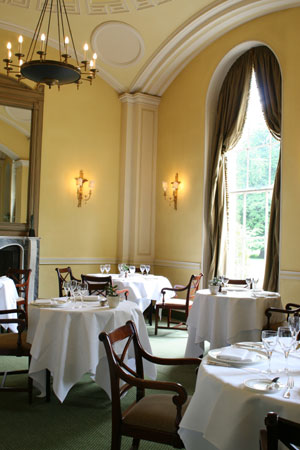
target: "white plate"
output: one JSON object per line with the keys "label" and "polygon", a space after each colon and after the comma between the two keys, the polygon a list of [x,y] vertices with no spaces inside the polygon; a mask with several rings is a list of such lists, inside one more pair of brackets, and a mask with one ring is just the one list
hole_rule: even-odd
{"label": "white plate", "polygon": [[237,366],[244,365],[250,365],[257,364],[263,362],[267,360],[267,356],[264,354],[260,352],[256,352],[255,359],[256,360],[250,361],[245,361],[241,360],[237,361],[234,361],[230,359],[222,358],[218,357],[219,353],[223,350],[221,349],[213,349],[208,352],[208,356],[213,360],[217,361],[232,365],[234,366],[239,365]]}
{"label": "white plate", "polygon": [[235,286],[227,286],[225,289],[228,291],[233,291],[231,292],[238,291],[249,292],[246,287],[239,286],[233,287]]}
{"label": "white plate", "polygon": [[71,302],[51,303],[41,303],[37,301],[34,301],[29,304],[39,307],[46,308],[63,308],[71,304],[69,303]]}
{"label": "white plate", "polygon": [[272,389],[268,389],[268,385],[270,384],[271,380],[267,379],[249,379],[244,381],[245,386],[250,389],[256,392],[261,392],[269,394],[272,394],[277,392],[281,390],[284,386],[283,384],[277,382],[275,385],[273,385]]}

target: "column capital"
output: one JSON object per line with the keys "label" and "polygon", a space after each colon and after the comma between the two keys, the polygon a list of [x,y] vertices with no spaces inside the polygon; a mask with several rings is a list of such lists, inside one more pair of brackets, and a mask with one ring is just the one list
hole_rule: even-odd
{"label": "column capital", "polygon": [[137,93],[132,94],[128,93],[124,93],[119,96],[121,103],[141,104],[145,104],[154,106],[158,106],[160,103],[161,97],[156,96],[137,92]]}

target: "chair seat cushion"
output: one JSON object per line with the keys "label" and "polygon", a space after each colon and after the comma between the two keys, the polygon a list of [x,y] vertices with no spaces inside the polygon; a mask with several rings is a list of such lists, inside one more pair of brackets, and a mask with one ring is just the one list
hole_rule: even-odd
{"label": "chair seat cushion", "polygon": [[[17,346],[18,334],[19,333],[15,333],[10,332],[6,333],[1,333],[0,336],[0,355],[15,355],[19,354]],[[27,334],[28,333],[24,332],[21,334],[21,342],[22,346],[21,348],[21,352],[23,356],[27,356],[31,353],[30,352],[31,345],[26,342],[27,338]]]}
{"label": "chair seat cushion", "polygon": [[[170,298],[172,299],[165,300],[164,305],[162,302],[156,303],[156,307],[163,307],[165,306],[170,307],[170,305],[174,305],[175,306],[184,308],[186,304],[186,299],[174,298]],[[192,304],[192,301],[190,301],[190,304]]]}
{"label": "chair seat cushion", "polygon": [[[125,411],[124,424],[160,431],[175,433],[176,432],[175,421],[177,411],[175,405],[172,400],[173,394],[155,394],[151,395],[145,396],[126,412]],[[186,409],[190,400],[190,396],[182,408],[182,417]]]}

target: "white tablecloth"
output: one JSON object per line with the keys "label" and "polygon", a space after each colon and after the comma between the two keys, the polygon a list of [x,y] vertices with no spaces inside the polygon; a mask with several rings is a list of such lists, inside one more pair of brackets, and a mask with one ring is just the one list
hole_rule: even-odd
{"label": "white tablecloth", "polygon": [[[0,279],[0,310],[15,309],[16,307],[16,300],[19,298],[15,284],[13,280],[3,275]],[[6,319],[10,319],[18,317],[16,314],[7,314],[5,315],[1,315],[1,318]],[[14,332],[17,332],[17,324],[12,324],[8,327]],[[8,325],[1,325],[7,330]]]}
{"label": "white tablecloth", "polygon": [[[259,430],[265,427],[264,419],[268,412],[273,411],[288,419],[299,422],[300,382],[300,351],[290,354],[289,361],[290,374],[294,376],[295,386],[290,399],[283,399],[284,389],[272,394],[258,393],[247,388],[244,384],[245,379],[268,378],[266,374],[258,371],[267,369],[267,361],[261,364],[243,368],[221,367],[206,365],[205,358],[199,369],[195,392],[180,424],[179,433],[185,445],[185,450],[257,450],[259,446]],[[284,357],[282,352],[274,352],[272,362],[272,368],[284,369]],[[280,380],[284,385],[286,382],[286,376],[280,371]]]}
{"label": "white tablecloth", "polygon": [[239,291],[231,291],[226,294],[211,295],[209,289],[198,291],[194,299],[192,307],[190,311],[187,323],[188,327],[188,338],[185,357],[199,357],[203,350],[203,344],[205,340],[210,342],[210,348],[217,348],[241,341],[256,341],[260,340],[262,328],[266,322],[265,310],[271,306],[282,308],[281,296],[275,292],[273,297],[268,296],[255,298],[251,296],[251,291],[246,289]]}
{"label": "white tablecloth", "polygon": [[[153,274],[145,275],[140,274],[136,274],[130,274],[126,277],[115,274],[108,274],[111,275],[113,284],[118,286],[118,289],[128,289],[129,293],[128,296],[128,300],[137,303],[142,311],[143,313],[150,304],[151,300],[158,301],[162,299],[161,293],[161,289],[165,287],[172,287],[171,283],[165,276],[151,275]],[[102,276],[108,276],[97,273],[98,274],[90,274],[88,275],[101,277]],[[173,295],[172,291],[169,295],[167,291],[166,298]]]}
{"label": "white tablecloth", "polygon": [[[64,308],[48,308],[29,305],[29,327],[27,335],[28,342],[32,344],[31,352],[32,356],[29,373],[43,394],[45,393],[45,368],[49,369],[53,377],[53,391],[62,402],[73,385],[80,380],[83,374],[90,373],[95,376],[96,383],[110,395],[110,385],[108,368],[104,345],[98,339],[100,332],[104,331],[108,332],[123,325],[129,320],[133,320],[136,324],[140,339],[142,344],[147,351],[151,353],[151,348],[144,319],[141,311],[134,302],[122,301],[116,309],[105,307],[88,306],[81,309],[73,309],[69,306]],[[156,366],[145,361],[145,374],[153,380],[156,376]]]}

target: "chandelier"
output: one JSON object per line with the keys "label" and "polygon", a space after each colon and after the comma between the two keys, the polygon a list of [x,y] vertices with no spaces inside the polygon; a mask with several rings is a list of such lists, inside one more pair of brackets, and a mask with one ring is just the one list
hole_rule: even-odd
{"label": "chandelier", "polygon": [[[7,75],[14,74],[19,80],[24,79],[28,79],[37,83],[37,85],[46,84],[50,87],[57,85],[59,88],[61,85],[74,83],[79,87],[83,80],[92,83],[97,71],[96,66],[97,56],[95,52],[90,62],[87,57],[88,48],[88,44],[84,44],[84,59],[79,63],[71,29],[65,5],[64,0],[45,0],[42,9],[31,43],[25,60],[22,52],[23,36],[19,36],[18,41],[18,51],[14,54],[17,59],[17,64],[14,64],[12,58],[12,45],[9,41],[7,44],[7,58],[3,59]],[[56,14],[58,45],[58,56],[56,60],[47,59],[48,43],[51,26],[55,19]],[[74,57],[76,61],[76,65],[70,64],[68,60],[72,57],[69,53],[70,47],[72,48]],[[47,11],[49,14],[48,22],[44,19]]]}

